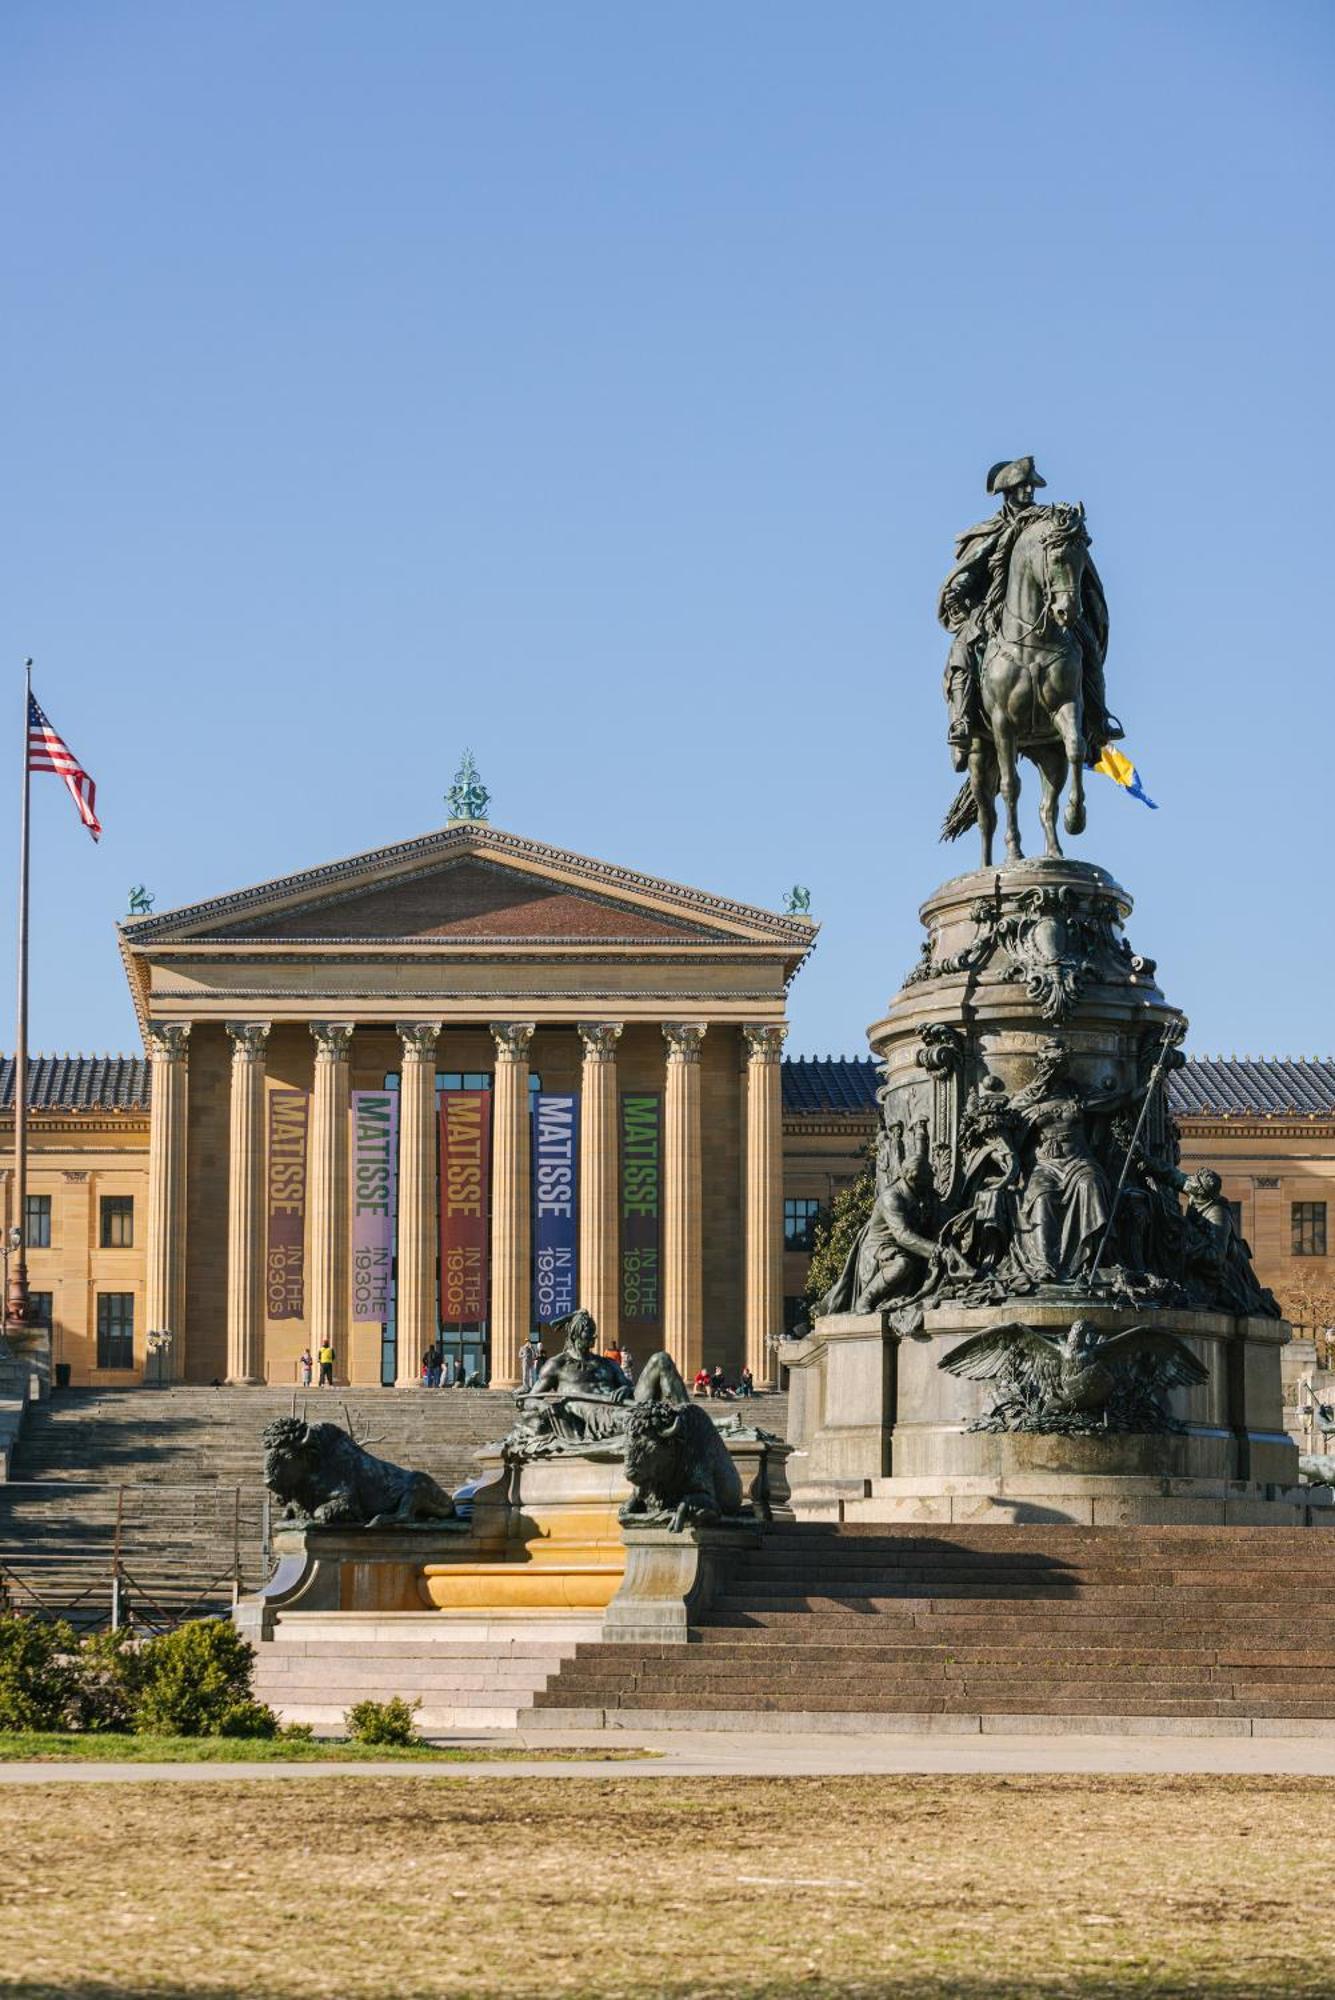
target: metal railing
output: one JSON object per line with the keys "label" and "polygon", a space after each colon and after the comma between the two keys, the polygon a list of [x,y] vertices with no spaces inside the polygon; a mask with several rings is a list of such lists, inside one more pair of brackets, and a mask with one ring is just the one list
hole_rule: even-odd
{"label": "metal railing", "polygon": [[[259,1582],[272,1565],[268,1493],[240,1485],[122,1482],[113,1486],[75,1481],[32,1481],[0,1485],[0,1605],[43,1618],[63,1618],[83,1629],[165,1631],[193,1617],[215,1615]],[[171,1549],[154,1550],[154,1540],[169,1544],[204,1534],[209,1550],[203,1564]],[[66,1500],[69,1507],[32,1515],[24,1502]]]}

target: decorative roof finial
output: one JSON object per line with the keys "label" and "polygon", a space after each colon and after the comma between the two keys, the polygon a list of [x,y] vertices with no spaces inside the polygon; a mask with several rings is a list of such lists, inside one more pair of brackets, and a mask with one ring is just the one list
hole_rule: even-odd
{"label": "decorative roof finial", "polygon": [[445,797],[451,821],[487,821],[490,795],[480,778],[471,750],[466,748],[453,783]]}
{"label": "decorative roof finial", "polygon": [[155,899],[143,884],[132,886],[129,891],[129,901],[128,914],[134,916],[152,913]]}
{"label": "decorative roof finial", "polygon": [[784,913],[791,915],[809,915],[811,907],[811,890],[804,885],[796,884],[786,892],[784,899]]}

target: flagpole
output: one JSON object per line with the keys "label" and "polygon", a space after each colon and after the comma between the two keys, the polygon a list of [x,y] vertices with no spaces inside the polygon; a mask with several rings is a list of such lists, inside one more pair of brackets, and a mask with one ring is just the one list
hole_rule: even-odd
{"label": "flagpole", "polygon": [[32,659],[26,659],[22,735],[23,757],[19,862],[18,971],[16,1022],[14,1105],[15,1109],[16,1251],[9,1263],[9,1285],[5,1313],[6,1324],[23,1326],[29,1322],[29,1300],[26,1240],[28,1065],[29,856],[30,798],[29,723],[31,695]]}

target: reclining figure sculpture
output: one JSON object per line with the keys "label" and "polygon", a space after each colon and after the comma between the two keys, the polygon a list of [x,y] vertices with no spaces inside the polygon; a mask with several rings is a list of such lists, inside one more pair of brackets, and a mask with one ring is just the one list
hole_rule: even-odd
{"label": "reclining figure sculpture", "polygon": [[679,1532],[688,1524],[713,1524],[738,1516],[742,1505],[742,1480],[709,1413],[695,1405],[671,1356],[662,1351],[650,1356],[633,1387],[617,1363],[595,1352],[596,1322],[586,1310],[578,1309],[564,1324],[566,1347],[544,1364],[530,1390],[516,1392],[517,1421],[506,1442],[507,1456],[518,1461],[561,1454],[623,1456],[632,1496],[620,1510],[620,1520],[627,1525],[663,1525]]}

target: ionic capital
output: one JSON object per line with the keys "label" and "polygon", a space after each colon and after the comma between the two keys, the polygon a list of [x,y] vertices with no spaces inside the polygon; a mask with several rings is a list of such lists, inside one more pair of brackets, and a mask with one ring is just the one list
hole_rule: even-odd
{"label": "ionic capital", "polygon": [[610,1022],[578,1022],[578,1030],[583,1046],[585,1063],[613,1063],[616,1055],[616,1045],[623,1031],[623,1024]]}
{"label": "ionic capital", "polygon": [[145,1031],[145,1040],[149,1055],[154,1061],[179,1061],[185,1058],[187,1051],[186,1047],[192,1024],[188,1022],[150,1022]]}
{"label": "ionic capital", "polygon": [[401,1040],[405,1063],[429,1063],[434,1066],[438,1041],[442,1027],[441,1021],[401,1022],[396,1024],[396,1030]]}
{"label": "ionic capital", "polygon": [[497,1061],[501,1064],[526,1062],[530,1043],[535,1030],[535,1023],[493,1023],[489,1024],[494,1041]]}
{"label": "ionic capital", "polygon": [[255,1064],[263,1061],[271,1026],[269,1022],[229,1022],[225,1024],[227,1033],[232,1039],[234,1064]]}
{"label": "ionic capital", "polygon": [[749,1064],[753,1066],[779,1063],[788,1030],[787,1024],[743,1024],[743,1031],[748,1047]]}
{"label": "ionic capital", "polygon": [[665,1023],[661,1029],[668,1044],[668,1063],[697,1063],[700,1058],[700,1048],[707,1030],[707,1023]]}
{"label": "ionic capital", "polygon": [[310,1022],[310,1031],[316,1042],[316,1064],[340,1064],[346,1060],[355,1024],[348,1022],[326,1022]]}

